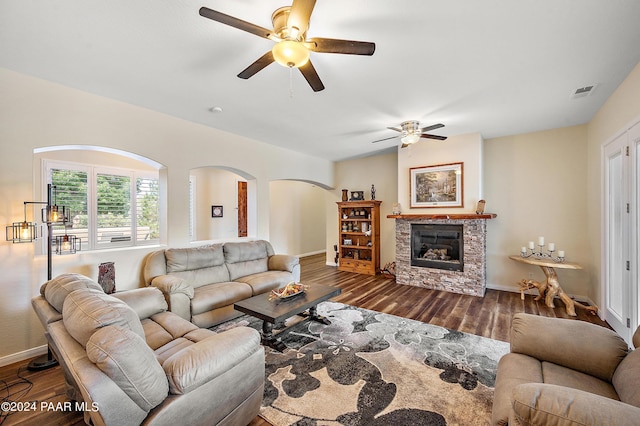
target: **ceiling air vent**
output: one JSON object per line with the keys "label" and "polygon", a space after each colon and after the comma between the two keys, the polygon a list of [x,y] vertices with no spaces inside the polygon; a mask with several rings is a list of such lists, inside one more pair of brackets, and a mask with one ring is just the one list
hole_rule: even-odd
{"label": "ceiling air vent", "polygon": [[572,93],[571,98],[575,99],[585,97],[590,95],[595,89],[597,85],[593,84],[595,85],[590,85],[578,88]]}

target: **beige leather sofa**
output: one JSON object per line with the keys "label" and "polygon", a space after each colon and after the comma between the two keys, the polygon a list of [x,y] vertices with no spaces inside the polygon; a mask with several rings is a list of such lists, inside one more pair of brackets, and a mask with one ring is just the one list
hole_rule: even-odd
{"label": "beige leather sofa", "polygon": [[[258,332],[248,327],[240,327],[217,334],[207,329],[202,329],[168,311],[163,294],[153,286],[107,295],[92,280],[77,274],[64,274],[44,284],[40,295],[32,301],[40,320],[45,319],[48,339],[73,388],[85,410],[85,423],[96,425],[175,425],[179,424],[246,425],[257,415],[264,392],[264,353]],[[57,311],[59,320],[54,318]]]}
{"label": "beige leather sofa", "polygon": [[232,307],[235,302],[281,287],[292,281],[299,282],[300,278],[299,257],[275,253],[270,243],[263,240],[247,242],[231,242],[191,248],[172,248],[151,253],[145,260],[143,273],[146,284],[159,288],[164,294],[169,306],[169,310],[201,327],[210,327],[242,314]]}
{"label": "beige leather sofa", "polygon": [[[629,351],[628,344],[613,331],[597,325],[571,319],[558,319],[525,314],[516,314],[513,319],[510,338],[511,352],[502,357],[498,365],[493,408],[493,425],[640,425],[640,350]],[[640,346],[640,327],[633,336],[634,348]]]}

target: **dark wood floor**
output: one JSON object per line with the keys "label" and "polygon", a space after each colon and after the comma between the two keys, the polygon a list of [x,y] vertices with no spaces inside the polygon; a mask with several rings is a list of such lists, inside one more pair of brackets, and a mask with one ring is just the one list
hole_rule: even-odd
{"label": "dark wood floor", "polygon": [[[556,301],[556,308],[550,308],[528,296],[522,301],[519,293],[488,290],[483,298],[456,294],[396,284],[393,280],[379,276],[368,276],[338,271],[335,267],[325,266],[325,255],[321,254],[301,259],[302,271],[301,281],[308,284],[315,283],[340,287],[343,293],[332,300],[368,309],[388,313],[469,333],[504,341],[509,341],[508,331],[513,313],[524,312],[551,317],[568,318],[561,301]],[[3,410],[0,425],[29,425],[33,424],[78,425],[84,424],[82,414],[71,411],[40,411],[40,402],[62,403],[68,400],[65,395],[62,373],[59,366],[39,373],[26,370],[27,360],[0,368],[0,394],[4,401],[37,401],[37,410],[33,412],[22,412],[8,415]],[[609,326],[598,318],[579,309],[577,319],[605,326]],[[269,426],[264,420],[257,418],[251,422],[251,426]]]}

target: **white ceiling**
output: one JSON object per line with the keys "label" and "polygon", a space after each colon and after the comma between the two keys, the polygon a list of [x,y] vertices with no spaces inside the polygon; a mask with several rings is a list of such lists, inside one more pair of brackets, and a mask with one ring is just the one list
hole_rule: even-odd
{"label": "white ceiling", "polygon": [[[312,15],[308,36],[376,42],[374,56],[363,56],[311,53],[311,59],[326,89],[314,94],[298,70],[290,71],[274,63],[246,81],[235,76],[272,47],[273,42],[199,16],[198,9],[204,6],[271,29],[271,13],[286,2],[275,0],[4,0],[0,1],[0,67],[136,105],[282,147],[333,160],[350,158],[396,148],[398,139],[372,144],[376,140],[397,134],[385,128],[407,120],[420,120],[422,126],[442,122],[447,126],[432,133],[448,136],[477,132],[488,138],[586,123],[640,60],[640,0],[318,0]],[[591,95],[577,99],[570,98],[576,88],[598,84]],[[224,112],[212,113],[208,109],[220,106]]]}

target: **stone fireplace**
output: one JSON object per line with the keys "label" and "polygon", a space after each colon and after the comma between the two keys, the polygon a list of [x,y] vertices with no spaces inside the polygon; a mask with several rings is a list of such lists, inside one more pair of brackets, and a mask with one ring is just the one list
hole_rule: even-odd
{"label": "stone fireplace", "polygon": [[[497,216],[494,214],[452,214],[448,215],[391,215],[387,217],[396,219],[396,283],[477,296],[484,296],[486,285],[486,221]],[[432,253],[424,257],[431,248]]]}

